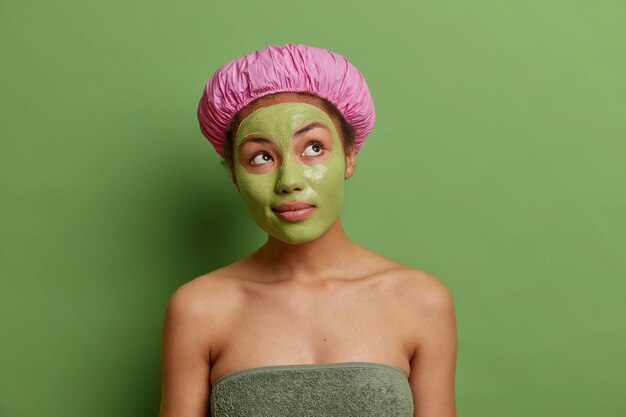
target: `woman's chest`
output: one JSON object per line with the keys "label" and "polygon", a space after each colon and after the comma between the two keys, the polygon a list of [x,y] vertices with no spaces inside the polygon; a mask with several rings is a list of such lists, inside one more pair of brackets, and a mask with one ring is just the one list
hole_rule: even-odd
{"label": "woman's chest", "polygon": [[280,293],[268,294],[254,294],[233,313],[217,340],[213,341],[211,357],[211,381],[215,381],[224,375],[238,370],[270,365],[363,361],[384,363],[409,372],[409,362],[414,350],[416,337],[412,332],[411,319],[402,305],[384,297],[376,297],[364,291],[317,295],[281,297]]}

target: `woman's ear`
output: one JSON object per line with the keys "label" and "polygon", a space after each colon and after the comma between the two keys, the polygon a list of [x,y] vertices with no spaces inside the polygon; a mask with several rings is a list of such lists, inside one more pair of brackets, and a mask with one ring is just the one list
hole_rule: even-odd
{"label": "woman's ear", "polygon": [[353,174],[354,169],[355,157],[355,153],[354,148],[347,153],[345,158],[346,160],[345,179],[349,179]]}

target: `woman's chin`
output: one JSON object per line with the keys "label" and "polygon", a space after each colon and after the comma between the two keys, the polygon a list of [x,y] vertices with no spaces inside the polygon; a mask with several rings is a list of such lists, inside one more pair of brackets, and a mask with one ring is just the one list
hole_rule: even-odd
{"label": "woman's chin", "polygon": [[282,242],[289,244],[298,244],[307,243],[316,240],[326,232],[327,228],[323,230],[317,227],[316,228],[308,227],[301,225],[292,224],[285,227],[281,227],[280,230],[264,228],[266,232],[274,238]]}
{"label": "woman's chin", "polygon": [[273,213],[269,216],[258,217],[255,219],[258,226],[274,238],[282,242],[290,244],[299,244],[311,242],[319,238],[329,230],[338,217],[338,213],[331,222],[329,216],[324,216],[316,210],[314,213],[299,221],[287,221]]}

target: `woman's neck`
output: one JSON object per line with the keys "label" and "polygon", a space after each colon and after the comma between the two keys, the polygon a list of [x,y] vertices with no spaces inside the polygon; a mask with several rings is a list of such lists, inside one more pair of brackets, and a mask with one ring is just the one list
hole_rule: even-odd
{"label": "woman's neck", "polygon": [[291,244],[285,243],[269,235],[267,242],[252,255],[253,259],[261,265],[277,281],[287,280],[305,282],[315,282],[326,277],[342,275],[348,275],[350,262],[357,250],[358,245],[349,240],[343,229],[339,217],[322,236],[312,241],[298,244]]}

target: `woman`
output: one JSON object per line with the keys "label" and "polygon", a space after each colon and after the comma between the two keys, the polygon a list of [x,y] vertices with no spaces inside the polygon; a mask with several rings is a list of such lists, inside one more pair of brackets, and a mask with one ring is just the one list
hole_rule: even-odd
{"label": "woman", "polygon": [[265,244],[242,260],[199,277],[178,288],[169,300],[165,319],[162,350],[163,385],[160,417],[201,417],[210,412],[213,417],[250,416],[386,416],[455,417],[454,384],[456,353],[456,335],[453,303],[448,289],[435,277],[386,258],[352,242],[345,234],[339,217],[345,181],[353,175],[354,160],[375,120],[371,95],[359,71],[343,57],[327,50],[289,43],[252,52],[221,67],[207,83],[198,111],[201,129],[229,167],[235,187],[242,196],[255,222],[269,234]]}

